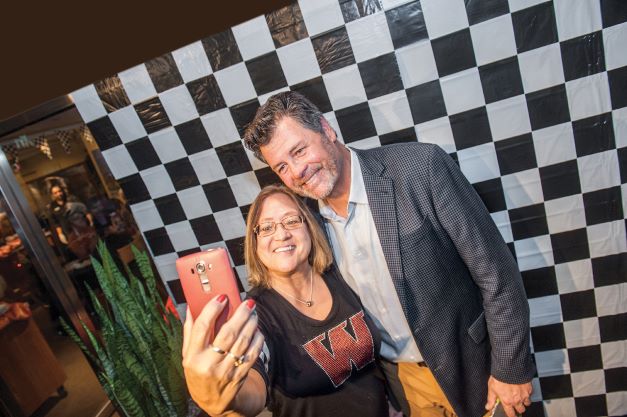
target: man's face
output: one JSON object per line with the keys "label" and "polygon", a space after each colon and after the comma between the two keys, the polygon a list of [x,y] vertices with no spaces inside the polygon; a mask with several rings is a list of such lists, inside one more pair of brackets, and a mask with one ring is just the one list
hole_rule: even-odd
{"label": "man's face", "polygon": [[65,195],[61,187],[55,186],[51,188],[51,191],[52,197],[55,202],[60,203],[64,202],[65,198]]}
{"label": "man's face", "polygon": [[331,194],[339,178],[340,152],[337,146],[335,131],[323,120],[324,135],[306,128],[290,117],[283,117],[277,124],[275,131],[268,144],[261,146],[260,152],[274,172],[278,175],[286,186],[300,195],[316,199],[325,199]]}

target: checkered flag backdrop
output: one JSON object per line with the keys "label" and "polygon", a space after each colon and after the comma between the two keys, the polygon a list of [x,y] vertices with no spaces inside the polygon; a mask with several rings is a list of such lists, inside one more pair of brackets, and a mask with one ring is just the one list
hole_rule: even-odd
{"label": "checkered flag backdrop", "polygon": [[246,279],[242,250],[246,212],[262,186],[277,181],[275,174],[244,149],[240,137],[259,106],[273,93],[287,89],[301,92],[314,101],[345,143],[358,149],[409,141],[437,143],[451,155],[482,198],[521,268],[531,309],[532,342],[538,373],[534,381],[534,402],[525,416],[617,416],[627,414],[627,231],[627,2],[616,0],[421,0],[304,0],[218,33],[73,92],[77,107],[123,189],[161,275],[178,304],[185,302],[173,263],[180,255],[214,246],[226,246],[244,287]]}
{"label": "checkered flag backdrop", "polygon": [[43,135],[34,139],[34,144],[48,159],[52,159],[53,158],[50,146],[49,147],[48,139],[44,136]]}
{"label": "checkered flag backdrop", "polygon": [[55,133],[63,149],[66,154],[70,154],[72,152],[71,147],[71,141],[72,135],[70,131],[64,130],[60,130]]}

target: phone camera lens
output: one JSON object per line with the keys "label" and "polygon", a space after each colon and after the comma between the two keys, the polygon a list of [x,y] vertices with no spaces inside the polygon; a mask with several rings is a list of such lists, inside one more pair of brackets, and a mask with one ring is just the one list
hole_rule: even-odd
{"label": "phone camera lens", "polygon": [[205,266],[204,262],[199,262],[198,264],[197,262],[196,268],[199,273],[204,273],[205,271]]}

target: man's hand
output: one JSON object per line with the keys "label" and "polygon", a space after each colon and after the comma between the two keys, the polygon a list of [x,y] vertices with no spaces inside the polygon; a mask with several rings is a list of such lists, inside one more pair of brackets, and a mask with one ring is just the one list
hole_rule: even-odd
{"label": "man's hand", "polygon": [[522,414],[531,403],[530,396],[532,392],[532,387],[531,382],[523,384],[510,384],[502,382],[490,376],[488,383],[488,393],[487,402],[485,408],[490,411],[494,408],[497,398],[499,398],[505,412],[508,417],[516,417],[517,413]]}

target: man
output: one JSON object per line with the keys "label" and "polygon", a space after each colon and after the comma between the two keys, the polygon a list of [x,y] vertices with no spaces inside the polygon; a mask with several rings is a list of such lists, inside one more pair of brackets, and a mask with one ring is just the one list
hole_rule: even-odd
{"label": "man", "polygon": [[529,345],[529,312],[521,277],[514,260],[481,200],[450,157],[435,145],[417,143],[393,145],[362,151],[349,149],[338,141],[336,133],[314,104],[298,93],[284,92],[271,97],[259,110],[245,133],[244,143],[261,160],[267,163],[288,187],[302,195],[316,200],[340,270],[344,278],[357,293],[383,334],[382,358],[399,365],[384,365],[386,375],[405,415],[479,417],[494,407],[498,398],[508,416],[513,417],[530,405],[531,382],[534,372]]}

